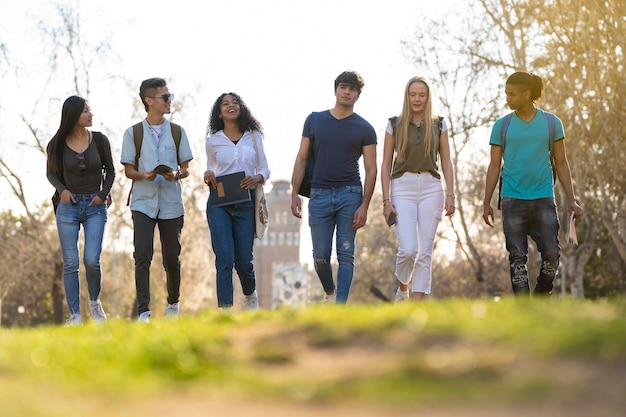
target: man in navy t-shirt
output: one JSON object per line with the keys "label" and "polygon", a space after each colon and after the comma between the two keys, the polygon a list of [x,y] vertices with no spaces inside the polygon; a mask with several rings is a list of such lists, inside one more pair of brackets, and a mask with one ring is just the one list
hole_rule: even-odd
{"label": "man in navy t-shirt", "polygon": [[[304,177],[309,155],[309,148],[312,147],[315,162],[310,180],[311,188],[308,210],[313,247],[314,266],[326,294],[323,300],[343,304],[347,301],[354,273],[354,259],[356,231],[367,223],[367,212],[374,189],[377,174],[376,153],[377,138],[374,128],[365,120],[352,110],[360,95],[364,82],[360,75],[350,70],[340,74],[335,81],[335,106],[329,110],[311,113],[305,121],[301,142],[294,166],[292,181],[292,198],[291,209],[294,216],[301,218],[301,200],[298,193]],[[331,264],[332,237],[336,233],[336,256],[339,264],[336,286],[333,279]],[[362,185],[360,176],[359,161],[362,154],[366,176]]]}

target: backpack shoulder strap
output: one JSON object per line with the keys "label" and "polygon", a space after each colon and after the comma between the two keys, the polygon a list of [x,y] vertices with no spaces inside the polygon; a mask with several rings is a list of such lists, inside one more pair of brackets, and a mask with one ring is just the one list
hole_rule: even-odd
{"label": "backpack shoulder strap", "polygon": [[555,131],[555,115],[548,112],[544,112],[546,119],[548,127],[549,133],[549,148],[550,162],[552,170],[553,178],[553,183],[556,184],[557,175],[556,172],[555,163],[553,155],[553,148],[556,134]]}
{"label": "backpack shoulder strap", "polygon": [[310,140],[314,140],[315,136],[315,129],[318,123],[319,115],[320,117],[320,112],[312,112],[311,115],[310,124],[311,122],[311,130],[312,134]]}
{"label": "backpack shoulder strap", "polygon": [[177,155],[177,159],[179,159],[179,149],[182,136],[182,130],[180,125],[170,122],[170,127],[174,142],[175,142],[176,149]]}
{"label": "backpack shoulder strap", "polygon": [[93,138],[95,142],[100,158],[102,166],[104,167],[105,166],[104,153],[104,142],[103,135],[99,132],[94,132],[93,134]]}
{"label": "backpack shoulder strap", "polygon": [[556,133],[555,132],[555,115],[551,113],[547,112],[544,111],[549,131],[549,146],[550,154],[552,154],[553,147]]}
{"label": "backpack shoulder strap", "polygon": [[504,151],[506,143],[506,133],[510,124],[512,117],[514,113],[513,112],[504,116],[501,127],[501,134],[502,152],[504,156]]}
{"label": "backpack shoulder strap", "polygon": [[[504,160],[504,153],[506,142],[506,133],[510,124],[512,117],[514,113],[512,112],[506,115],[505,115],[502,121],[500,136],[501,136],[502,157]],[[502,173],[504,166],[502,166],[501,169],[499,181],[498,208],[500,211],[501,207],[501,200],[502,184],[503,180],[502,177]]]}
{"label": "backpack shoulder strap", "polygon": [[133,132],[133,137],[136,151],[135,164],[135,169],[139,168],[138,167],[138,163],[140,156],[143,138],[143,126],[142,121],[132,126]]}
{"label": "backpack shoulder strap", "polygon": [[253,144],[255,151],[255,173],[258,173],[259,160],[258,149],[257,141],[257,137],[254,131],[255,130],[250,129],[251,134],[252,136]]}
{"label": "backpack shoulder strap", "polygon": [[170,122],[171,132],[177,149],[179,148],[182,136],[182,130],[180,125],[173,123]]}
{"label": "backpack shoulder strap", "polygon": [[395,135],[396,128],[398,119],[398,116],[393,116],[388,119],[391,125],[394,135]]}

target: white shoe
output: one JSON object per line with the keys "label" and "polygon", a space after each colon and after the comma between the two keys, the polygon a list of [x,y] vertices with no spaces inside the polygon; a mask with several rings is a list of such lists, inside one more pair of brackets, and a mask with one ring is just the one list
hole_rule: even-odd
{"label": "white shoe", "polygon": [[167,304],[166,308],[165,309],[165,313],[166,317],[176,317],[179,315],[180,309],[180,304],[181,303],[177,302],[172,304]]}
{"label": "white shoe", "polygon": [[151,322],[150,321],[151,311],[149,310],[140,314],[138,318],[138,322],[147,323]]}
{"label": "white shoe", "polygon": [[71,314],[69,319],[66,320],[65,328],[66,327],[82,326],[82,319],[80,314]]}
{"label": "white shoe", "polygon": [[324,294],[324,297],[322,302],[325,304],[327,303],[330,304],[336,304],[336,290],[332,293],[334,294]]}
{"label": "white shoe", "polygon": [[252,294],[245,296],[245,300],[244,309],[250,311],[257,310],[259,309],[258,300],[258,295],[256,289]]}
{"label": "white shoe", "polygon": [[104,311],[100,300],[91,301],[90,299],[89,305],[91,316],[93,321],[97,323],[103,323],[107,321],[107,317]]}
{"label": "white shoe", "polygon": [[409,292],[408,287],[406,291],[401,291],[401,290],[399,286],[395,294],[395,302],[396,304],[399,303],[406,301],[409,299]]}

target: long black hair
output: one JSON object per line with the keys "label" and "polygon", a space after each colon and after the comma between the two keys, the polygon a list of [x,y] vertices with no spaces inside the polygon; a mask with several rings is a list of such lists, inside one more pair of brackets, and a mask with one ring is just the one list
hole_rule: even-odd
{"label": "long black hair", "polygon": [[239,95],[230,91],[229,93],[224,93],[219,96],[213,105],[207,130],[207,133],[213,134],[224,128],[224,122],[222,118],[220,118],[221,104],[225,96],[229,95],[236,99],[240,107],[240,113],[238,121],[239,131],[244,132],[247,130],[262,132],[262,127],[260,123],[251,113],[249,109]]}
{"label": "long black hair", "polygon": [[79,96],[69,96],[64,102],[62,108],[62,112],[60,125],[57,131],[47,145],[47,156],[48,166],[52,168],[59,175],[62,171],[62,167],[57,165],[60,160],[60,156],[67,137],[71,132],[78,121],[84,109],[86,101],[85,99]]}

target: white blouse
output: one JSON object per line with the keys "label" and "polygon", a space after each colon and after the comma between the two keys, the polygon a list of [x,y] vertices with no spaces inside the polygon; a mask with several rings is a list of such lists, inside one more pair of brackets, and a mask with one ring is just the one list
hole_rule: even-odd
{"label": "white blouse", "polygon": [[[256,131],[253,133],[248,129],[236,144],[227,137],[222,129],[206,138],[207,170],[214,171],[216,176],[220,176],[237,172],[244,171],[247,177],[259,174],[263,176],[264,182],[268,180],[270,176],[270,172],[264,150],[263,141],[263,135]],[[258,169],[256,169],[256,158],[254,145],[253,141],[255,137],[258,151]]]}

